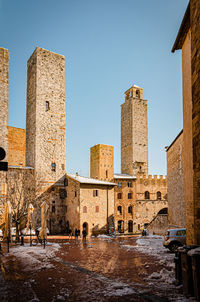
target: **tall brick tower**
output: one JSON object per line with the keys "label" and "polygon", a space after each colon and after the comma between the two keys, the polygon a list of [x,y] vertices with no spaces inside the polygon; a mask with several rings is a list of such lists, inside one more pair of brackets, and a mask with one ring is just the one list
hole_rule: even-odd
{"label": "tall brick tower", "polygon": [[109,145],[99,144],[90,148],[90,177],[92,178],[96,178],[102,180],[112,181],[114,177],[114,147]]}
{"label": "tall brick tower", "polygon": [[0,48],[0,147],[1,147],[5,150],[6,154],[4,161],[8,161],[8,99],[9,79],[9,53],[8,49]]}
{"label": "tall brick tower", "polygon": [[64,56],[60,55],[38,47],[35,50],[27,63],[27,98],[26,121],[26,165],[29,166],[34,167],[37,174],[47,186],[59,181],[59,180],[65,173],[66,150],[65,145],[65,60]]}
{"label": "tall brick tower", "polygon": [[148,136],[147,113],[147,100],[143,100],[143,89],[135,85],[134,85],[125,92],[125,102],[121,106],[121,169],[122,173],[126,173],[132,175],[141,174],[148,175]]}

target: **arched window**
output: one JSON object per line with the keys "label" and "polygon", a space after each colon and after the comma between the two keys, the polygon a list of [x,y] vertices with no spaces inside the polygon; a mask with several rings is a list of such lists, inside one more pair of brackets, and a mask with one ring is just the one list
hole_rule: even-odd
{"label": "arched window", "polygon": [[122,206],[118,206],[117,208],[118,214],[122,214]]}
{"label": "arched window", "polygon": [[140,91],[138,90],[136,90],[136,98],[140,98]]}
{"label": "arched window", "polygon": [[150,194],[147,190],[145,193],[145,199],[150,199]]}
{"label": "arched window", "polygon": [[157,199],[160,200],[161,200],[161,198],[162,196],[160,191],[158,191],[157,194]]}
{"label": "arched window", "polygon": [[83,208],[83,213],[87,213],[87,207],[85,205]]}
{"label": "arched window", "polygon": [[132,214],[132,206],[129,206],[128,209],[128,213]]}
{"label": "arched window", "polygon": [[128,232],[131,233],[133,232],[133,222],[134,221],[130,220],[128,222]]}

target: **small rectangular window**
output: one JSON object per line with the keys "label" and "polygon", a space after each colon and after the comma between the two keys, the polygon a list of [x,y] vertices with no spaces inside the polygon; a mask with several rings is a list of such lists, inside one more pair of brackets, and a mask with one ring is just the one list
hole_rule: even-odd
{"label": "small rectangular window", "polygon": [[93,195],[94,197],[98,196],[98,190],[93,190]]}
{"label": "small rectangular window", "polygon": [[49,101],[46,101],[46,112],[50,110],[49,103]]}
{"label": "small rectangular window", "polygon": [[132,193],[128,193],[128,199],[132,199]]}
{"label": "small rectangular window", "polygon": [[77,191],[75,191],[75,197],[77,197]]}
{"label": "small rectangular window", "polygon": [[117,196],[118,199],[122,199],[122,193],[118,193]]}
{"label": "small rectangular window", "polygon": [[122,183],[119,183],[118,181],[117,185],[118,187],[122,187]]}
{"label": "small rectangular window", "polygon": [[55,206],[53,204],[52,209],[52,213],[55,213]]}
{"label": "small rectangular window", "polygon": [[96,206],[96,213],[100,212],[99,211],[99,206]]}
{"label": "small rectangular window", "polygon": [[132,187],[132,182],[128,182],[127,186],[128,184],[128,187]]}

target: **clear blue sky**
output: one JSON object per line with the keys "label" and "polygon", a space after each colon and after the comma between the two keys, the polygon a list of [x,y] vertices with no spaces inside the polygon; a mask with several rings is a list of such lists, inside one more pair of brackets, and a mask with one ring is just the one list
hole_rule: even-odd
{"label": "clear blue sky", "polygon": [[89,176],[89,148],[98,143],[113,145],[115,150],[115,172],[120,172],[120,106],[124,99],[124,92],[134,83],[143,88],[144,98],[148,100],[149,174],[166,174],[166,155],[164,147],[170,144],[182,128],[182,89],[181,66],[181,52],[170,53],[189,0],[81,0],[0,0],[0,47],[8,48],[10,53],[9,122],[10,126],[25,128],[26,94],[26,63],[36,46],[44,48],[64,55],[66,59],[66,140],[67,160],[66,167],[68,172],[78,172],[82,175]]}

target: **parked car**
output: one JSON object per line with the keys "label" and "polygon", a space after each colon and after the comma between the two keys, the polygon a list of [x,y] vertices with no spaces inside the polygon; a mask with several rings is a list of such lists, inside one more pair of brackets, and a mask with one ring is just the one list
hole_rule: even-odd
{"label": "parked car", "polygon": [[0,237],[3,237],[3,233],[1,229],[0,230]]}
{"label": "parked car", "polygon": [[[28,235],[26,236],[30,235],[30,229],[25,228],[20,232],[24,235]],[[31,229],[31,235],[35,235],[35,230],[33,229]]]}
{"label": "parked car", "polygon": [[186,229],[184,228],[181,228],[177,229],[171,229],[167,230],[167,231],[164,237],[164,244],[163,242],[164,247],[168,248],[171,252],[175,252],[177,249],[177,248],[186,244]]}

